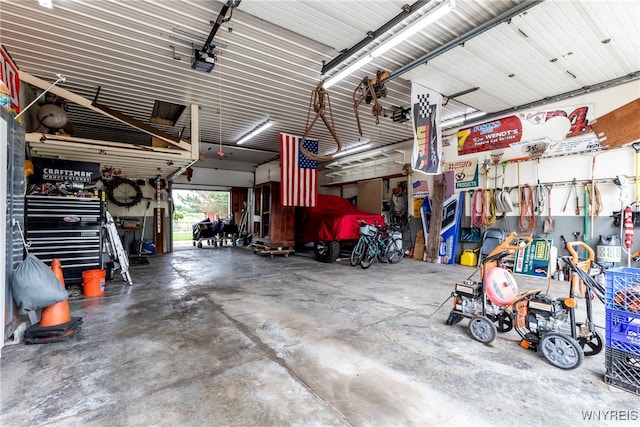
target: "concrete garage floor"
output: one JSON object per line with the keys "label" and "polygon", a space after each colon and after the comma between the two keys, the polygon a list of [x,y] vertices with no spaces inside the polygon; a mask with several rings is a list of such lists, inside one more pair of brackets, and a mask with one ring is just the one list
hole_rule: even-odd
{"label": "concrete garage floor", "polygon": [[[489,346],[470,339],[465,321],[455,326],[444,325],[450,308],[449,301],[436,315],[430,315],[451,293],[454,282],[470,276],[473,267],[435,265],[407,259],[396,265],[375,264],[368,270],[350,267],[347,260],[328,265],[304,255],[262,257],[245,248],[195,248],[189,245],[169,254],[149,257],[150,265],[132,267],[133,288],[121,283],[119,275],[108,286],[105,297],[71,300],[71,315],[83,317],[82,331],[68,342],[42,345],[11,345],[1,351],[1,426],[75,425],[80,426],[258,426],[281,425],[308,426],[342,425],[365,426],[452,426],[469,425],[514,426],[637,425],[640,409],[639,396],[604,384],[604,352],[589,358],[577,369],[565,372],[548,364],[542,356],[519,347],[516,332],[502,334]],[[519,279],[521,288],[546,287],[546,281]],[[596,300],[597,325],[604,326],[604,307]],[[555,282],[552,296],[566,295],[565,283]],[[584,420],[588,414],[601,420]]]}

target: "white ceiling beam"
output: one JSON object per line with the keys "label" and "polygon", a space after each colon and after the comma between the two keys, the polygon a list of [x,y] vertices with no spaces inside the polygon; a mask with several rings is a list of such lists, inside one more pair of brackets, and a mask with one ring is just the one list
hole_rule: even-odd
{"label": "white ceiling beam", "polygon": [[[91,110],[130,126],[154,137],[162,140],[174,146],[190,152],[192,149],[189,143],[182,141],[177,142],[154,133],[148,130],[134,125],[113,115],[106,113],[104,110],[93,105],[92,101],[85,98],[72,92],[57,86],[54,86],[48,90],[54,94]],[[20,80],[44,90],[50,86],[50,83],[46,81],[22,71],[19,71]]]}

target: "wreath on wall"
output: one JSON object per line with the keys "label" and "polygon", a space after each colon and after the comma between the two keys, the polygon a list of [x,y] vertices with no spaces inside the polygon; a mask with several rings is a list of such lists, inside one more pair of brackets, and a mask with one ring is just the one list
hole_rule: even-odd
{"label": "wreath on wall", "polygon": [[123,207],[132,207],[138,204],[142,200],[143,196],[141,187],[137,182],[130,179],[119,177],[113,177],[107,185],[106,192],[108,200],[117,205]]}

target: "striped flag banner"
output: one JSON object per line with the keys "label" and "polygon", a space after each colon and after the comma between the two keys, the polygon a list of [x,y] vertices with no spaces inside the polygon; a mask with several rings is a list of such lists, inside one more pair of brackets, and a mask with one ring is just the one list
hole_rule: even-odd
{"label": "striped flag banner", "polygon": [[425,88],[418,84],[413,83],[411,96],[412,106],[412,113],[414,132],[414,146],[412,154],[412,169],[428,174],[437,174],[441,173],[442,146],[442,139],[439,125],[441,112],[442,96],[438,92]]}
{"label": "striped flag banner", "polygon": [[[283,133],[280,133],[280,144],[281,154],[280,158],[281,176],[281,198],[282,206],[304,206],[311,207],[316,206],[318,190],[317,170],[318,162],[307,158],[299,149],[301,137]],[[304,141],[304,148],[312,153],[318,153],[318,141],[308,139]]]}

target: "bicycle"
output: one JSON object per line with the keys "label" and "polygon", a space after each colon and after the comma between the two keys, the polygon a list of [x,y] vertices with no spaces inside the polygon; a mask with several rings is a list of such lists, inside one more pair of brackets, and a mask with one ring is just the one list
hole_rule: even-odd
{"label": "bicycle", "polygon": [[368,268],[376,258],[382,262],[395,264],[403,258],[404,254],[402,240],[402,234],[395,227],[393,231],[389,232],[388,227],[377,227],[375,236],[369,244],[363,258],[360,263],[362,268]]}
{"label": "bicycle", "polygon": [[400,224],[396,224],[391,227],[391,232],[387,232],[387,234],[385,242],[387,247],[386,251],[386,255],[388,262],[394,264],[400,262],[404,256],[403,241],[403,237]]}
{"label": "bicycle", "polygon": [[361,263],[364,257],[368,250],[370,244],[376,236],[378,230],[376,226],[371,224],[367,224],[364,220],[360,220],[360,236],[356,244],[353,249],[351,254],[350,261],[351,266],[355,266]]}
{"label": "bicycle", "polygon": [[395,227],[392,232],[388,232],[387,227],[368,224],[361,220],[360,223],[360,237],[351,254],[350,262],[352,266],[360,265],[363,268],[369,268],[375,258],[386,263],[396,263],[400,261],[404,255],[401,232]]}

